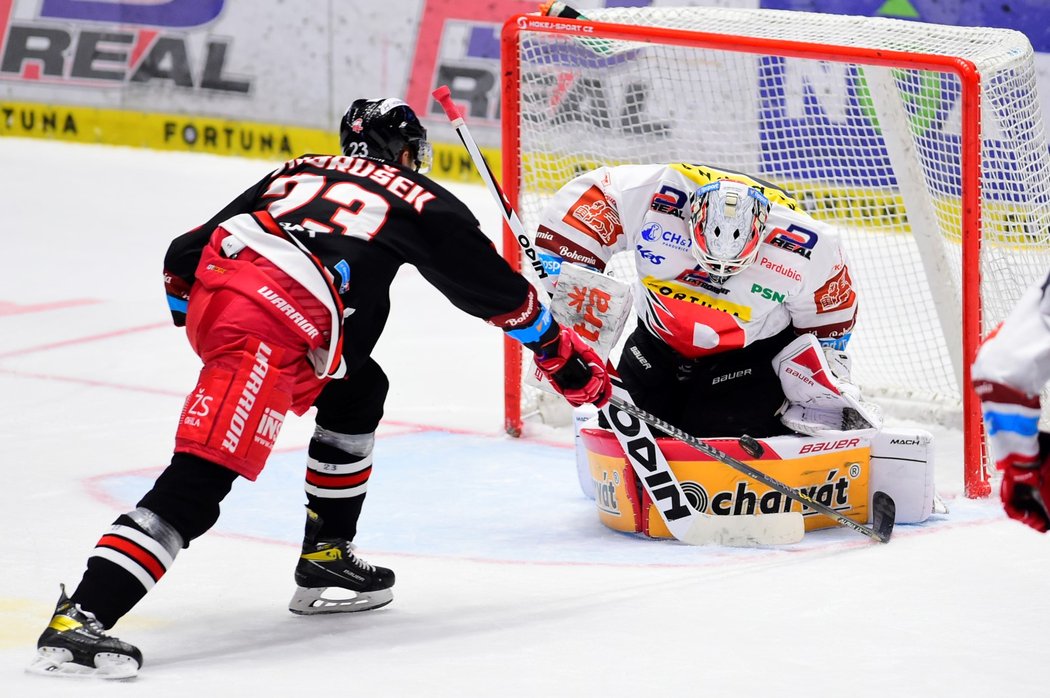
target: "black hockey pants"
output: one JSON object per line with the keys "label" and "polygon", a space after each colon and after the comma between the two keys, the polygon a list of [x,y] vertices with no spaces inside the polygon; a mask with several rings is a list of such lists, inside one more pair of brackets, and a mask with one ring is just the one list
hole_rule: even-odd
{"label": "black hockey pants", "polygon": [[780,381],[771,364],[773,357],[797,336],[792,328],[738,350],[708,356],[693,360],[683,357],[640,324],[627,340],[617,368],[625,386],[639,407],[698,437],[734,437],[746,434],[761,437],[791,433],[775,414],[785,400]]}

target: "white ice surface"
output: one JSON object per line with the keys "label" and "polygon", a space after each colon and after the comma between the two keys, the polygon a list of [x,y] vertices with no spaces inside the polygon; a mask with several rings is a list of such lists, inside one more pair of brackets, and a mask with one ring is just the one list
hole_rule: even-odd
{"label": "white ice surface", "polygon": [[[200,366],[179,330],[170,325],[161,287],[161,261],[170,237],[201,222],[271,167],[270,163],[0,138],[0,464],[2,468],[0,574],[0,696],[236,696],[341,695],[370,696],[1046,696],[1049,540],[1002,517],[997,502],[962,499],[959,434],[937,429],[939,489],[953,511],[922,526],[899,526],[890,545],[880,546],[844,529],[813,533],[791,548],[741,551],[643,540],[605,530],[577,485],[568,434],[538,427],[523,441],[501,434],[500,332],[455,310],[408,267],[397,276],[390,324],[375,353],[393,382],[358,542],[366,559],[396,569],[395,603],[377,612],[338,617],[297,617],[286,611],[302,524],[302,470],[312,417],[288,418],[272,460],[258,483],[238,482],[215,529],[182,552],[170,573],[113,631],[143,649],[146,665],[137,680],[116,685],[24,675],[62,581],[74,587],[97,537],[146,490],[169,459],[177,414]],[[454,187],[494,235],[500,226],[497,210],[482,187]]]}

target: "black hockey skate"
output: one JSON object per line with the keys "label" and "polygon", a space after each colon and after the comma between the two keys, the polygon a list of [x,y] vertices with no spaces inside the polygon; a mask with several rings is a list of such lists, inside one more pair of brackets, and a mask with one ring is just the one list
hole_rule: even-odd
{"label": "black hockey skate", "polygon": [[60,597],[50,623],[37,641],[38,653],[36,658],[26,670],[31,673],[63,676],[110,679],[127,679],[136,675],[143,662],[141,652],[135,647],[114,637],[105,634],[102,624],[90,613],[82,610],[68,598],[62,584]]}
{"label": "black hockey skate", "polygon": [[366,611],[384,606],[393,600],[392,587],[395,580],[394,572],[389,569],[368,564],[355,555],[352,544],[346,539],[317,539],[320,522],[316,514],[309,512],[303,549],[294,573],[295,581],[298,587],[289,605],[289,611],[302,615]]}

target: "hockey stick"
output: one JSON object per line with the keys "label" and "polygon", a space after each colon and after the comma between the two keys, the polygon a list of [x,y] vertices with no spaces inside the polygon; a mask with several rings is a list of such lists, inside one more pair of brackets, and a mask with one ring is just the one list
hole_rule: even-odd
{"label": "hockey stick", "polygon": [[[629,394],[616,379],[610,404],[602,408],[627,457],[670,532],[677,540],[693,545],[719,544],[738,547],[796,543],[804,536],[804,524],[801,514],[795,512],[747,516],[711,516],[693,509],[660,449],[645,417],[656,419],[634,406]],[[432,95],[441,104],[494,198],[501,204],[504,217],[527,257],[542,273],[542,265],[531,240],[495,178],[468,129],[446,86],[441,86]],[[549,295],[540,287],[539,291],[550,302]]]}
{"label": "hockey stick", "polygon": [[[682,503],[691,511],[681,487],[659,449],[648,425],[652,425],[719,462],[727,465],[798,503],[828,517],[839,525],[852,529],[880,543],[888,543],[894,524],[897,506],[886,492],[876,492],[871,499],[871,527],[865,526],[764,473],[636,406],[625,388],[614,378],[613,393],[606,415],[637,474],[648,472],[647,477],[640,478],[654,503],[669,497],[671,506],[657,508],[671,532],[676,533],[670,524],[679,513],[678,506]],[[461,113],[452,101],[448,87],[443,86],[434,91],[434,97],[442,107],[482,176],[489,191],[503,207],[504,218],[534,268],[542,273],[543,267],[518,215],[511,206],[466,126]],[[756,458],[761,457],[761,445],[750,437],[744,437],[739,441],[742,448]],[[611,418],[623,419],[624,413],[637,421],[622,422]],[[714,517],[700,512],[691,512],[697,516]],[[786,527],[779,533],[787,536]]]}
{"label": "hockey stick", "polygon": [[[789,498],[802,504],[846,527],[850,528],[879,542],[885,543],[890,540],[895,519],[895,504],[893,499],[884,492],[876,491],[873,497],[872,527],[868,527],[854,521],[827,506],[815,501],[812,497],[781,482],[659,418],[644,411],[634,405],[621,400],[615,404],[617,408],[642,420],[710,457],[729,466]],[[750,455],[757,458],[762,455],[763,449],[760,443],[752,437],[744,436],[739,441],[742,448]]]}

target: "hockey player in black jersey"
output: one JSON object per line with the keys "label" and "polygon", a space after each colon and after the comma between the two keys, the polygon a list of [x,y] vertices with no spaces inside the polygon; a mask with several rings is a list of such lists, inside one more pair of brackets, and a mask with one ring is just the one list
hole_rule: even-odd
{"label": "hockey player in black jersey", "polygon": [[187,545],[217,522],[221,502],[239,475],[253,481],[265,464],[287,410],[300,415],[316,406],[316,427],[308,449],[306,473],[307,518],[302,551],[294,571],[297,588],[288,608],[299,615],[375,609],[392,601],[393,571],[363,562],[352,546],[372,467],[372,450],[388,387],[387,377],[370,355],[383,330],[390,308],[389,287],[401,265],[411,264],[458,308],[498,327],[536,353],[537,365],[571,404],[605,404],[611,389],[602,360],[568,328],[559,327],[525,278],[513,272],[480,229],[472,213],[455,196],[425,176],[432,155],[425,130],[410,107],[398,99],[358,100],[348,108],[340,124],[342,155],[304,155],[282,165],[241,194],[205,224],[173,240],[165,257],[164,276],[171,313],[205,364],[180,416],[172,461],[133,510],[119,516],[94,549],[81,582],[69,598],[63,591],[51,622],[39,640],[31,672],[125,678],[136,674],[143,661],[137,648],[104,634],[151,589]]}

